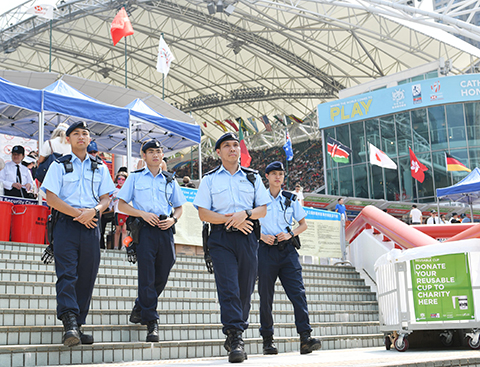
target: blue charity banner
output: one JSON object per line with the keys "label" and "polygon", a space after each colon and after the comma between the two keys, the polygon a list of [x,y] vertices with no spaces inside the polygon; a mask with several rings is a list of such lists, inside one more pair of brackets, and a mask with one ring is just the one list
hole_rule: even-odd
{"label": "blue charity banner", "polygon": [[303,207],[306,213],[307,214],[306,219],[311,220],[320,220],[337,221],[341,221],[341,217],[340,213],[323,210],[306,207]]}
{"label": "blue charity banner", "polygon": [[467,74],[457,76],[441,77],[408,83],[389,88],[373,91],[331,102],[320,104],[317,107],[318,120],[320,129],[391,114],[413,109],[451,103],[478,101],[480,97],[480,74]]}
{"label": "blue charity banner", "polygon": [[187,201],[188,202],[193,203],[194,200],[196,196],[198,190],[196,189],[181,187],[181,189]]}

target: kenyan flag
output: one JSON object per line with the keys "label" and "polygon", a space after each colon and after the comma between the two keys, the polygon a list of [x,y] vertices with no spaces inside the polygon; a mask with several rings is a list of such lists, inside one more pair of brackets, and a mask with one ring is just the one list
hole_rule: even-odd
{"label": "kenyan flag", "polygon": [[331,156],[333,161],[340,163],[349,163],[349,156],[351,153],[351,149],[344,145],[338,141],[330,137],[328,137],[327,143],[328,145],[328,149],[327,147],[328,152]]}

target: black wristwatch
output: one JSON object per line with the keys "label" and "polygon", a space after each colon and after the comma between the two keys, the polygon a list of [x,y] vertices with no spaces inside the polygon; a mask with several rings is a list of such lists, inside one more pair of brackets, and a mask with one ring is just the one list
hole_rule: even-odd
{"label": "black wristwatch", "polygon": [[250,219],[250,218],[252,215],[252,210],[248,209],[246,210],[245,211],[247,215],[247,218],[245,219]]}
{"label": "black wristwatch", "polygon": [[95,213],[95,217],[98,218],[100,217],[100,212],[98,208],[96,207],[94,207]]}
{"label": "black wristwatch", "polygon": [[175,216],[172,216],[173,220],[174,220],[174,224],[175,224],[179,221],[178,220]]}

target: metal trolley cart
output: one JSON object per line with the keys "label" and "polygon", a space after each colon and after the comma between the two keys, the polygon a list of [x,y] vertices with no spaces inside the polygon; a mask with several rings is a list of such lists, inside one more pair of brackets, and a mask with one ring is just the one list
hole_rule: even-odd
{"label": "metal trolley cart", "polygon": [[438,331],[438,335],[444,346],[452,346],[454,330],[462,330],[471,349],[480,349],[480,239],[470,239],[444,244],[438,244],[401,251],[395,249],[379,258],[375,264],[375,269],[378,291],[380,329],[385,335],[385,346],[388,351],[393,343],[396,350],[403,352],[409,348],[408,336],[413,332],[421,330]]}

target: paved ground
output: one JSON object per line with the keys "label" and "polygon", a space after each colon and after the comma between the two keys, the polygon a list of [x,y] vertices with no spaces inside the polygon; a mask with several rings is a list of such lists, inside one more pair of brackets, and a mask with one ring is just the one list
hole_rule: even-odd
{"label": "paved ground", "polygon": [[279,366],[286,367],[290,366],[301,367],[356,367],[405,366],[426,367],[449,366],[480,366],[480,351],[468,349],[448,350],[409,350],[403,353],[393,350],[387,351],[383,348],[367,348],[343,350],[336,350],[318,351],[308,355],[302,355],[298,353],[285,353],[275,356],[251,355],[243,364],[229,364],[226,357],[156,361],[115,363],[106,365],[81,365],[81,367],[95,366],[116,367],[127,367],[140,366],[159,367],[174,366],[179,367],[184,366],[195,367],[218,366],[255,366],[268,367]]}

